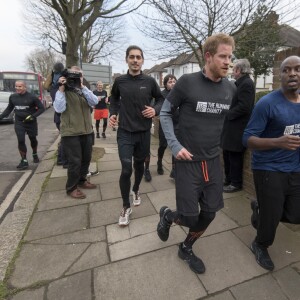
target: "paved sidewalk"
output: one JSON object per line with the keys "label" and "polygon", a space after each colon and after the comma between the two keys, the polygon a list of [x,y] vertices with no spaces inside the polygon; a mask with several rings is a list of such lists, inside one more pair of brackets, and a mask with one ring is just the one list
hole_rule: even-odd
{"label": "paved sidewalk", "polygon": [[121,229],[117,223],[122,204],[118,181],[120,173],[120,163],[117,152],[116,133],[108,129],[107,138],[96,139],[95,147],[105,148],[105,155],[96,163],[92,163],[92,169],[99,168],[100,174],[91,178],[91,182],[97,184],[97,190],[85,190],[87,198],[83,200],[77,200],[67,197],[65,193],[66,171],[59,166],[52,167],[54,161],[50,153],[41,163],[40,169],[32,180],[41,180],[45,183],[41,194],[36,191],[24,198],[31,199],[31,205],[37,205],[25,232],[19,253],[5,279],[11,289],[17,292],[8,299],[19,300],[83,300],[118,299],[122,300],[159,299],[197,299],[230,300],[264,299],[277,300],[300,300],[300,227],[280,224],[275,243],[269,250],[276,267],[273,272],[268,272],[257,265],[249,246],[256,234],[250,223],[250,195],[243,192],[225,195],[225,207],[217,216],[205,234],[195,244],[193,251],[203,259],[207,270],[204,275],[196,275],[177,255],[178,245],[186,236],[186,229],[179,226],[172,226],[168,242],[160,241],[156,233],[156,228],[159,218],[158,213],[161,206],[166,205],[175,209],[175,184],[169,177],[171,166],[171,156],[168,149],[164,158],[165,175],[158,175],[156,169],[158,140],[153,137],[151,147],[151,171],[153,179],[149,184],[143,180],[140,189],[142,200],[141,206],[134,207],[129,226]]}

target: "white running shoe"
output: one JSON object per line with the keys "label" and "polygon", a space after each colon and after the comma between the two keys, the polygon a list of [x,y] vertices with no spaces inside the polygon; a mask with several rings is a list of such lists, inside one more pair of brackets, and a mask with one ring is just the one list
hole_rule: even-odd
{"label": "white running shoe", "polygon": [[133,202],[132,202],[134,206],[139,206],[141,203],[141,198],[139,194],[139,191],[136,192],[132,191],[131,190],[132,199],[133,197]]}
{"label": "white running shoe", "polygon": [[120,225],[118,226],[126,226],[128,225],[130,221],[129,216],[131,215],[132,211],[132,209],[131,208],[127,208],[127,209],[123,207],[123,208],[120,215],[118,224]]}

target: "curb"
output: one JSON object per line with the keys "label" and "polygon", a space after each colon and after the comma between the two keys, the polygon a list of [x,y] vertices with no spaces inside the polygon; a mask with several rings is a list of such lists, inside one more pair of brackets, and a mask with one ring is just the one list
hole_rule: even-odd
{"label": "curb", "polygon": [[[13,211],[8,213],[0,225],[0,281],[3,281],[9,264],[14,256],[26,228],[36,206],[41,196],[43,186],[46,179],[51,173],[55,162],[53,157],[57,149],[57,145],[60,140],[60,136],[58,136],[54,143],[49,148],[31,177],[13,206]],[[30,170],[26,172],[13,187],[11,192],[8,195],[4,201],[5,207],[1,207],[0,214],[4,209],[4,213],[8,209],[12,201],[31,174]]]}

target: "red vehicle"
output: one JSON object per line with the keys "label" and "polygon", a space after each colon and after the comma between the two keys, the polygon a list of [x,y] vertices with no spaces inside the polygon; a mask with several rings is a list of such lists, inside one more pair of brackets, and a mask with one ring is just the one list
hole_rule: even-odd
{"label": "red vehicle", "polygon": [[43,82],[44,78],[40,74],[32,72],[24,72],[4,71],[0,71],[0,91],[15,92],[15,83],[17,80],[21,80],[25,82],[27,86],[27,91],[37,96],[43,104],[45,108],[51,107],[51,98],[48,92],[43,89]]}

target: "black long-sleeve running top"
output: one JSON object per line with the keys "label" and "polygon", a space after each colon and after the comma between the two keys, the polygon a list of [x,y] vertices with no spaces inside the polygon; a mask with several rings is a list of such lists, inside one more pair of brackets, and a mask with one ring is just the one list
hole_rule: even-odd
{"label": "black long-sleeve running top", "polygon": [[34,95],[28,92],[23,93],[25,94],[18,94],[16,93],[11,95],[9,99],[9,103],[7,107],[4,111],[0,116],[0,117],[4,117],[8,116],[10,112],[14,109],[15,111],[15,117],[16,121],[23,121],[30,115],[31,115],[36,118],[37,117],[42,113],[44,112],[44,107],[41,101]]}
{"label": "black long-sleeve running top", "polygon": [[[136,132],[150,130],[152,123],[152,118],[145,118],[142,113],[146,106],[152,106],[155,110],[155,115],[159,114],[164,99],[161,93],[160,89],[154,78],[141,73],[137,76],[133,76],[128,73],[117,78],[116,79],[112,87],[110,103],[110,115],[119,115],[119,127],[131,132]],[[154,106],[151,105],[154,98]]]}

